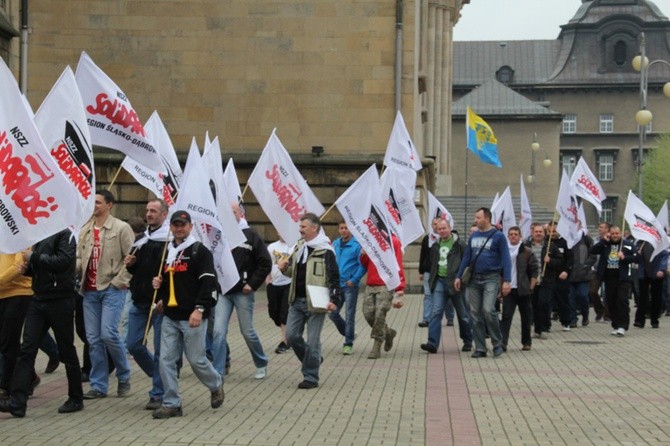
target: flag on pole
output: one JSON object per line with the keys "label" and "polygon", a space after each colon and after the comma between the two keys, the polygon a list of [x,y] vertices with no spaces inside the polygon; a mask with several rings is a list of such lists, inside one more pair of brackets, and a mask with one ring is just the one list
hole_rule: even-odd
{"label": "flag on pole", "polygon": [[669,238],[668,233],[668,226],[669,222],[668,217],[668,205],[667,200],[665,200],[657,216],[657,219],[659,222],[663,227],[664,232]]}
{"label": "flag on pole", "polygon": [[277,136],[274,129],[265,147],[257,164],[249,178],[248,183],[260,205],[279,234],[288,245],[294,245],[301,237],[299,231],[299,220],[305,213],[310,212],[321,215],[325,210],[295,166],[289,154]]}
{"label": "flag on pole", "polygon": [[498,147],[497,140],[491,127],[468,106],[466,120],[467,147],[474,153],[485,163],[493,165],[502,169],[502,164],[499,159],[498,154]]}
{"label": "flag on pole", "polygon": [[174,206],[175,210],[186,210],[191,216],[196,232],[195,236],[201,241],[206,248],[212,252],[218,282],[223,293],[227,291],[239,281],[239,274],[235,265],[230,248],[224,235],[222,226],[217,216],[215,201],[209,185],[209,179],[194,138],[193,138],[184,171],[184,181]]}
{"label": "flag on pole", "polygon": [[666,249],[670,246],[670,241],[664,231],[663,225],[651,211],[633,192],[629,190],[624,215],[625,220],[629,226],[631,234],[636,240],[643,240],[649,243],[654,248],[650,260],[652,260],[659,253]]}
{"label": "flag on pole", "polygon": [[2,59],[0,61],[0,185],[0,253],[16,253],[47,237],[65,229],[72,224],[73,216],[79,212],[79,199],[80,193],[64,175],[43,141],[29,111],[25,106],[14,77]]}
{"label": "flag on pole", "polygon": [[403,249],[423,234],[424,230],[419,213],[414,203],[414,194],[416,178],[416,172],[412,170],[404,168],[400,168],[393,165],[384,171],[381,177],[381,191],[387,213],[387,220],[392,230],[396,235],[400,241]]}
{"label": "flag on pole", "polygon": [[402,168],[408,168],[417,171],[422,169],[420,158],[412,141],[400,111],[398,110],[387,147],[384,160],[384,166],[389,167],[394,166]]}
{"label": "flag on pole", "polygon": [[374,164],[349,187],[337,200],[335,204],[352,234],[360,244],[378,270],[380,276],[390,291],[396,289],[400,284],[399,268],[393,247],[391,231],[385,217],[384,206],[382,201],[378,174]]}
{"label": "flag on pole", "polygon": [[491,207],[492,219],[492,224],[502,231],[506,235],[508,230],[512,227],[516,225],[516,220],[510,187],[508,186],[492,208]]}
{"label": "flag on pole", "polygon": [[34,117],[34,121],[51,155],[63,174],[69,181],[77,193],[77,201],[76,212],[72,214],[70,223],[74,234],[78,234],[81,228],[93,214],[95,202],[95,173],[91,139],[82,100],[78,90],[72,69],[67,66],[46,97]]}
{"label": "flag on pole", "polygon": [[521,236],[525,239],[531,236],[532,213],[529,201],[527,196],[523,179],[523,175],[520,175],[520,211],[519,226],[521,230]]}
{"label": "flag on pole", "polygon": [[596,176],[592,172],[589,168],[583,157],[580,157],[571,177],[570,182],[574,189],[575,194],[592,203],[597,208],[599,215],[602,211],[602,202],[606,197],[606,195]]}
{"label": "flag on pole", "polygon": [[226,192],[228,195],[228,203],[237,203],[244,214],[242,192],[234,164],[233,159],[230,158],[224,171],[223,176],[224,184]]}
{"label": "flag on pole", "polygon": [[428,244],[430,248],[440,237],[438,234],[433,231],[432,223],[433,219],[438,218],[446,220],[452,229],[455,229],[455,223],[453,217],[443,204],[429,191],[427,191],[428,203],[428,212],[426,225],[428,229]]}
{"label": "flag on pole", "polygon": [[557,232],[566,240],[568,249],[570,249],[581,240],[583,224],[579,217],[578,201],[565,170],[563,170],[556,205],[556,210],[559,216],[558,223],[556,227]]}
{"label": "flag on pole", "polygon": [[82,52],[77,68],[75,76],[84,105],[93,144],[120,151],[146,167],[156,171],[163,172],[164,167],[156,149],[151,141],[147,138],[147,133],[136,112],[123,92],[92,60],[87,53]]}

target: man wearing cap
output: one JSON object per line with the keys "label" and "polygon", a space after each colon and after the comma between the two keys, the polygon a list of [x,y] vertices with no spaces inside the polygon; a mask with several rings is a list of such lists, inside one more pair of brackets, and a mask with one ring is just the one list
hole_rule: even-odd
{"label": "man wearing cap", "polygon": [[173,235],[173,241],[168,244],[167,255],[162,273],[153,279],[153,285],[162,301],[164,315],[161,327],[160,359],[159,364],[161,378],[165,389],[162,405],[152,413],[154,419],[165,419],[182,415],[182,403],[179,392],[178,363],[184,353],[195,375],[211,391],[211,408],[218,408],[223,404],[224,396],[222,379],[207,358],[205,350],[205,340],[207,329],[207,318],[212,307],[216,304],[217,294],[217,283],[212,254],[190,234],[193,227],[190,215],[185,211],[175,211],[170,220],[170,230]]}

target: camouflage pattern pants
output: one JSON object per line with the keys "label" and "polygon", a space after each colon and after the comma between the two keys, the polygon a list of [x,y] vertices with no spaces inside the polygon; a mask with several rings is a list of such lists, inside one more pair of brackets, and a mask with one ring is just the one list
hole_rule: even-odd
{"label": "camouflage pattern pants", "polygon": [[387,328],[386,323],[386,314],[391,308],[393,292],[388,290],[385,286],[367,286],[363,306],[363,314],[371,329],[371,338],[384,342]]}

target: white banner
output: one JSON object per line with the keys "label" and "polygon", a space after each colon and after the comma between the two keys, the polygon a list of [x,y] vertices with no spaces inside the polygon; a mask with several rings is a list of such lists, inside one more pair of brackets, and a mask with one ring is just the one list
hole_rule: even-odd
{"label": "white banner", "polygon": [[24,107],[22,98],[14,77],[4,62],[0,59],[0,185],[0,252],[11,254],[27,248],[37,242],[66,228],[72,224],[72,217],[78,213],[78,192],[64,175],[50,154],[42,139],[29,111]]}
{"label": "white banner", "polygon": [[230,158],[227,164],[223,174],[223,179],[226,192],[228,195],[228,203],[238,203],[242,209],[243,207],[243,201],[242,192],[238,178],[235,168],[234,163],[232,158]]}
{"label": "white banner", "polygon": [[415,240],[423,235],[424,230],[419,213],[414,203],[414,194],[416,179],[416,172],[412,170],[391,166],[385,170],[381,177],[381,187],[382,195],[387,213],[387,220],[392,230],[400,240],[403,249]]}
{"label": "white banner", "polygon": [[629,189],[629,192],[624,213],[624,217],[629,227],[632,236],[637,240],[643,240],[651,244],[655,248],[650,259],[651,261],[656,255],[669,247],[670,243],[662,225],[648,207],[634,194]]}
{"label": "white banner", "polygon": [[42,138],[63,175],[68,179],[76,191],[78,204],[76,211],[71,217],[72,230],[76,235],[92,215],[95,202],[95,175],[91,139],[82,100],[71,68],[68,65],[54,85],[35,115],[34,120]]}
{"label": "white banner", "polygon": [[571,176],[570,182],[574,189],[574,193],[579,196],[592,203],[597,208],[599,215],[602,211],[602,202],[606,197],[606,195],[596,176],[592,173],[587,164],[581,156]]}
{"label": "white banner", "polygon": [[420,158],[412,141],[401,113],[398,110],[387,147],[384,160],[384,165],[388,167],[394,166],[402,168],[406,168],[418,171],[422,169]]}
{"label": "white banner", "polygon": [[491,209],[492,217],[492,224],[502,231],[506,236],[508,231],[511,227],[516,226],[516,220],[510,187],[508,186],[503,193],[495,203]]}
{"label": "white banner", "polygon": [[571,248],[581,240],[583,223],[579,217],[578,202],[565,170],[563,170],[557,199],[556,208],[559,218],[556,228],[557,232],[566,240],[568,248]]}
{"label": "white banner", "polygon": [[248,183],[262,208],[280,235],[287,244],[294,245],[301,237],[299,231],[299,220],[305,213],[310,212],[321,215],[325,210],[295,166],[288,153],[273,130],[260,158],[249,178]]}
{"label": "white banner", "polygon": [[176,196],[182,183],[183,173],[176,154],[175,150],[168,133],[157,111],[154,111],[144,126],[149,141],[151,141],[158,153],[164,168],[163,171],[156,171],[156,176],[161,182],[161,192],[158,196],[164,200],[169,204],[173,204]]}
{"label": "white banner", "polygon": [[120,151],[150,169],[162,172],[164,168],[157,151],[147,136],[147,133],[125,94],[92,60],[86,53],[82,52],[77,68],[75,76],[85,108],[88,123],[93,144]]}
{"label": "white banner", "polygon": [[379,178],[374,164],[339,197],[335,204],[350,230],[377,269],[381,278],[389,290],[395,290],[400,284],[399,268],[393,247],[391,232],[385,217],[384,206],[381,197]]}
{"label": "white banner", "polygon": [[438,218],[445,219],[449,224],[452,229],[455,229],[455,223],[451,214],[441,202],[429,191],[427,191],[428,203],[428,210],[426,226],[428,229],[428,244],[430,248],[440,237],[438,234],[433,231],[432,223],[433,219]]}
{"label": "white banner", "polygon": [[669,239],[670,242],[670,236],[668,236],[668,205],[667,200],[665,200],[657,216],[657,219],[662,226],[663,226],[664,232]]}
{"label": "white banner", "polygon": [[525,239],[531,236],[532,213],[529,201],[527,196],[523,179],[523,175],[520,175],[520,211],[519,226],[521,230],[521,234],[523,239]]}

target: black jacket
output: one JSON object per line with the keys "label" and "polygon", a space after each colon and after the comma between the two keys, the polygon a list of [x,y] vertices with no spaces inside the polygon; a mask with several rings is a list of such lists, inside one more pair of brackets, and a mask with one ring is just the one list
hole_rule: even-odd
{"label": "black jacket", "polygon": [[[552,244],[548,245],[546,237],[542,248],[542,252],[539,261],[539,271],[538,286],[541,286],[545,288],[552,287],[557,283],[559,274],[567,269],[565,265],[565,261],[563,253],[560,248],[555,239],[550,240]],[[547,250],[549,245],[549,252],[550,261],[545,265],[544,259],[547,255]],[[531,248],[532,242],[527,242],[525,246]]]}
{"label": "black jacket", "polygon": [[618,261],[618,278],[620,281],[631,282],[634,276],[634,272],[631,265],[639,262],[639,257],[637,249],[631,241],[625,239],[621,241],[614,243],[605,239],[601,239],[592,247],[590,253],[600,255],[597,268],[598,277],[604,281],[608,263],[609,255],[612,251],[613,246],[616,248],[621,245],[620,251],[624,253],[624,258]]}
{"label": "black jacket", "polygon": [[425,235],[422,240],[421,245],[419,258],[419,262],[418,273],[423,274],[430,272],[431,267],[430,260],[430,249],[428,245],[429,239],[429,235]]}
{"label": "black jacket", "polygon": [[[458,272],[465,249],[465,243],[461,240],[456,232],[452,232],[453,242],[452,248],[447,255],[447,272],[446,279],[448,286],[448,291],[451,296],[457,294],[453,284],[456,278],[456,273]],[[438,265],[440,257],[440,239],[433,244],[429,250],[429,269],[430,275],[429,280],[430,292],[434,291],[438,276]]]}
{"label": "black jacket", "polygon": [[25,274],[32,277],[32,287],[35,294],[33,299],[40,300],[49,300],[75,297],[76,244],[72,232],[67,229],[55,234],[37,243],[34,247],[28,263],[28,267]]}
{"label": "black jacket", "polygon": [[154,293],[152,282],[153,277],[157,275],[166,251],[166,242],[162,241],[148,240],[145,244],[140,247],[135,254],[137,261],[126,269],[133,275],[131,279],[129,288],[131,292],[133,302],[140,308],[148,308],[151,304]]}
{"label": "black jacket", "polygon": [[252,228],[247,228],[242,230],[248,241],[232,250],[232,254],[239,273],[240,279],[237,284],[230,289],[225,295],[233,294],[241,291],[245,284],[249,284],[254,291],[258,289],[264,282],[272,267],[272,260],[265,244],[258,234]]}
{"label": "black jacket", "polygon": [[519,249],[516,259],[517,285],[517,292],[519,296],[527,296],[531,294],[530,285],[530,280],[533,278],[538,278],[540,274],[540,264],[529,246],[522,244]]}

